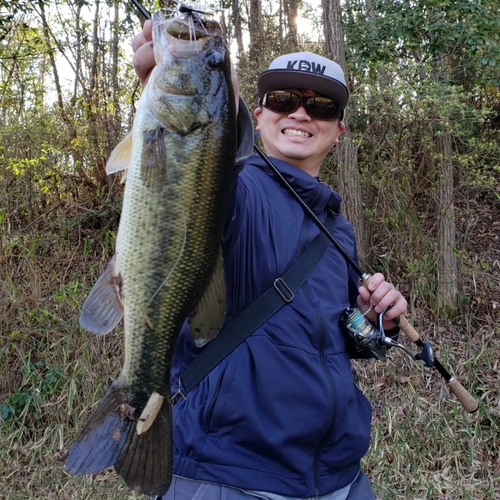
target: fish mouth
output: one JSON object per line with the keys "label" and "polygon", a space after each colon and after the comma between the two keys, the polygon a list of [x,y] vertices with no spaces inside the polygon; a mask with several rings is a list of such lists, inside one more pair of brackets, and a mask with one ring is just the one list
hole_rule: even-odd
{"label": "fish mouth", "polygon": [[166,32],[173,37],[179,40],[191,41],[195,41],[199,39],[213,36],[208,30],[202,20],[194,18],[183,19],[175,18],[168,22],[166,28]]}
{"label": "fish mouth", "polygon": [[162,54],[169,53],[176,57],[189,57],[205,50],[208,40],[221,37],[221,28],[217,21],[203,18],[196,12],[189,11],[172,18],[172,14],[165,10],[159,10],[153,16],[153,38],[155,53],[155,58],[158,64],[163,58]]}
{"label": "fish mouth", "polygon": [[[164,30],[170,35],[178,40],[195,41],[202,38],[217,36],[220,32],[220,25],[214,20],[202,16],[203,12],[189,8],[181,4],[181,7],[178,12],[169,14],[168,9],[161,10],[155,14],[165,25]],[[169,19],[168,16],[176,16]]]}

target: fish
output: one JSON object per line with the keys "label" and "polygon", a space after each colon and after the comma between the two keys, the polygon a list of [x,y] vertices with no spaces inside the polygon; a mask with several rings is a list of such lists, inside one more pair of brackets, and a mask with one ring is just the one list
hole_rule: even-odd
{"label": "fish", "polygon": [[92,474],[112,466],[132,490],[148,495],[164,495],[168,489],[173,471],[172,406],[170,391],[170,368],[177,337],[186,319],[196,344],[203,345],[214,337],[223,326],[226,309],[226,293],[221,246],[231,191],[237,147],[235,90],[232,84],[229,52],[218,23],[188,8],[173,15],[161,10],[153,14],[153,42],[156,64],[142,93],[130,133],[122,140],[110,155],[106,169],[108,173],[124,171],[125,187],[114,256],[84,302],[80,317],[81,328],[99,335],[108,335],[123,319],[124,339],[124,360],[122,369],[71,447],[65,465],[68,472],[77,475]]}

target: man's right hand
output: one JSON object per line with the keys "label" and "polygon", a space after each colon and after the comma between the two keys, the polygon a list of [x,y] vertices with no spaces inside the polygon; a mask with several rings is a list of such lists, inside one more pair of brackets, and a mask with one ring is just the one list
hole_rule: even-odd
{"label": "man's right hand", "polygon": [[155,61],[152,38],[152,20],[146,20],[140,33],[136,35],[132,42],[132,48],[134,52],[133,63],[135,71],[143,86],[146,84],[152,70],[156,63]]}

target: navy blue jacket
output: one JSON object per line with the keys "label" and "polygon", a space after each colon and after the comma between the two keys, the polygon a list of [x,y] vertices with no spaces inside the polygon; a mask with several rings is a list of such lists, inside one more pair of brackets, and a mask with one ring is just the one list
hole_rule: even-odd
{"label": "navy blue jacket", "polygon": [[[217,366],[185,399],[181,398],[174,407],[174,466],[176,474],[193,479],[220,483],[243,489],[268,491],[287,496],[304,497],[325,494],[348,485],[358,473],[360,460],[368,449],[370,436],[371,406],[353,382],[347,337],[339,328],[339,319],[344,310],[355,303],[357,295],[357,277],[334,247],[330,245],[322,260],[291,302],[283,307]],[[223,245],[228,297],[227,324],[271,286],[276,278],[283,275],[320,231],[258,156],[251,156],[238,176],[231,219],[228,224]],[[351,225],[339,212],[340,196],[318,179],[282,161],[274,160],[280,171],[323,222],[329,209],[335,213],[335,236],[352,257],[356,256],[355,239]],[[199,352],[185,325],[179,338],[172,366],[172,390],[176,391],[179,377]]]}

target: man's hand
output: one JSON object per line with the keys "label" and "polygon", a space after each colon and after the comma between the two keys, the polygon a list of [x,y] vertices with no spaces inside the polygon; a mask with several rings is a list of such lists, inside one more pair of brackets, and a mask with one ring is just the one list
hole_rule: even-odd
{"label": "man's hand", "polygon": [[375,326],[378,322],[378,314],[383,311],[387,310],[383,316],[383,325],[385,331],[393,328],[397,325],[391,320],[400,315],[406,315],[407,311],[407,302],[399,291],[395,289],[393,285],[385,281],[384,276],[380,273],[376,273],[371,277],[367,289],[363,286],[359,287],[359,295],[357,301],[358,306],[367,319]]}
{"label": "man's hand", "polygon": [[148,78],[151,71],[156,64],[154,56],[152,37],[152,20],[147,20],[144,24],[141,32],[135,36],[132,42],[132,48],[134,52],[133,63],[135,71],[143,86],[147,83]]}

